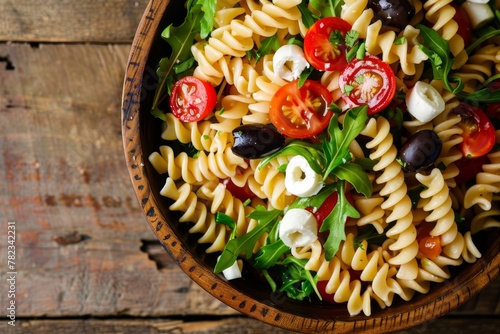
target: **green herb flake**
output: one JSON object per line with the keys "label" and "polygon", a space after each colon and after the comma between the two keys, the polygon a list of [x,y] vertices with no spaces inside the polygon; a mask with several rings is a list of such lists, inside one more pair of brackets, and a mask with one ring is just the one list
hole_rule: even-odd
{"label": "green herb flake", "polygon": [[255,55],[255,61],[256,63],[264,56],[271,53],[273,51],[277,51],[280,47],[279,39],[277,34],[275,34],[271,36],[263,39],[260,46]]}
{"label": "green herb flake", "polygon": [[402,37],[396,38],[393,43],[395,45],[403,45],[406,41],[406,39],[403,35]]}
{"label": "green herb flake", "polygon": [[354,90],[354,86],[350,85],[345,85],[344,88],[344,95],[349,96],[352,91]]}
{"label": "green herb flake", "polygon": [[330,43],[334,46],[337,46],[342,45],[343,40],[341,32],[338,30],[334,30],[336,31],[332,31],[329,37],[329,39]]}
{"label": "green herb flake", "polygon": [[349,47],[354,47],[359,41],[358,42],[359,37],[359,33],[358,32],[354,30],[351,30],[347,32],[345,36],[345,44]]}

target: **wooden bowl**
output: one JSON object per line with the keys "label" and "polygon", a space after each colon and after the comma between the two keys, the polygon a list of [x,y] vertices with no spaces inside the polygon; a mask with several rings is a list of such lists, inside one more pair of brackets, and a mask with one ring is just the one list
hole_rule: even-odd
{"label": "wooden bowl", "polygon": [[383,310],[375,308],[370,316],[349,316],[345,304],[335,305],[313,304],[291,300],[281,294],[272,293],[267,286],[260,286],[243,279],[228,282],[212,272],[215,262],[214,255],[206,255],[204,247],[198,244],[195,237],[188,235],[186,224],[178,224],[178,215],[168,209],[169,201],[158,194],[165,181],[165,176],[158,175],[148,161],[148,155],[160,147],[161,122],[149,115],[151,104],[157,82],[155,72],[159,59],[164,56],[167,44],[161,40],[160,34],[183,5],[183,1],[162,1],[150,1],[139,26],[132,47],[127,67],[123,93],[122,116],[123,143],[126,160],[135,192],[151,228],[165,249],[188,276],[216,298],[242,313],[272,325],[299,332],[310,333],[388,332],[408,328],[437,318],[458,307],[483,288],[498,276],[500,266],[499,243],[499,230],[477,236],[482,239],[478,244],[483,255],[476,263],[454,268],[452,278],[444,283],[433,285],[430,292],[425,295],[417,294],[409,303],[396,298],[392,306]]}

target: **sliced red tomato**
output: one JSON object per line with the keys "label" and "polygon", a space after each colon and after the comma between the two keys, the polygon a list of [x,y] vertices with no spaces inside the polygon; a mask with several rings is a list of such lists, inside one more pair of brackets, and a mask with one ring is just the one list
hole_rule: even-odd
{"label": "sliced red tomato", "polygon": [[361,59],[355,59],[348,64],[342,71],[339,80],[339,85],[343,95],[342,96],[347,108],[364,105],[368,105],[368,114],[372,115],[382,110],[390,104],[394,96],[396,89],[396,82],[394,73],[390,66],[375,56],[368,55]]}
{"label": "sliced red tomato", "polygon": [[306,60],[315,68],[322,71],[333,71],[342,69],[347,64],[346,55],[346,46],[344,41],[346,33],[353,28],[347,21],[337,17],[325,17],[315,22],[308,30],[304,38],[304,49]]}
{"label": "sliced red tomato", "polygon": [[482,168],[483,165],[488,163],[488,159],[486,155],[476,158],[469,158],[463,157],[459,160],[455,162],[455,166],[456,165],[460,172],[455,178],[456,183],[461,184],[469,181],[475,178],[478,173],[483,171]]}
{"label": "sliced red tomato", "polygon": [[256,197],[256,196],[251,190],[247,184],[246,183],[244,187],[240,187],[235,184],[234,183],[231,179],[232,178],[226,178],[221,181],[221,182],[225,185],[227,190],[235,197],[244,202],[249,199]]}
{"label": "sliced red tomato", "polygon": [[496,140],[495,128],[481,108],[463,103],[453,109],[453,113],[460,115],[462,119],[460,125],[463,131],[462,136],[464,141],[459,145],[463,155],[468,158],[475,158],[485,155],[490,152],[494,145]]}
{"label": "sliced red tomato", "polygon": [[457,33],[462,37],[466,46],[471,42],[472,38],[472,25],[470,21],[469,17],[464,9],[459,5],[455,3],[449,3],[454,9],[455,7],[456,12],[453,18],[458,24],[458,29]]}
{"label": "sliced red tomato", "polygon": [[418,226],[417,231],[417,240],[419,243],[419,252],[424,256],[430,259],[436,258],[441,253],[442,249],[439,236],[434,237],[430,236],[430,231],[434,228],[434,224],[429,222],[423,222]]}
{"label": "sliced red tomato", "polygon": [[212,112],[217,102],[217,95],[213,86],[209,83],[193,76],[186,76],[177,81],[172,88],[170,99],[170,106],[172,114],[184,122],[193,122],[202,120]]}
{"label": "sliced red tomato", "polygon": [[327,127],[333,114],[329,109],[329,107],[333,100],[332,96],[326,87],[318,82],[311,80],[307,80],[299,89],[297,80],[286,84],[279,89],[275,94],[270,104],[269,117],[274,126],[284,135],[295,138],[309,138],[319,133]]}

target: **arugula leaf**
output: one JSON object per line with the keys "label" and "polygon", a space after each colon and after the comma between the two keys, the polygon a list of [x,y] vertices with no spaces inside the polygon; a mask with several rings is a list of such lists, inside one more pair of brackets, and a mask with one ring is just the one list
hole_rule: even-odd
{"label": "arugula leaf", "polygon": [[372,192],[372,184],[369,179],[367,175],[359,164],[348,162],[337,167],[333,172],[340,180],[346,181],[353,185],[358,193],[362,193],[367,198],[371,196]]}
{"label": "arugula leaf", "polygon": [[433,29],[421,24],[416,26],[420,31],[420,35],[425,43],[419,45],[420,49],[428,56],[432,66],[434,79],[438,80],[442,80],[446,89],[455,94],[459,92],[463,89],[464,85],[461,79],[453,76],[452,81],[458,84],[454,88],[450,81],[449,76],[453,63],[453,58],[450,51],[449,42],[440,36],[438,32]]}
{"label": "arugula leaf", "polygon": [[217,0],[199,0],[196,2],[202,6],[201,10],[205,13],[204,14],[200,23],[201,30],[200,31],[200,36],[203,40],[210,34],[213,29],[214,23],[214,19],[216,10]]}
{"label": "arugula leaf", "polygon": [[305,269],[306,259],[298,259],[292,256],[289,256],[277,264],[286,266],[286,270],[282,271],[282,278],[283,284],[279,290],[286,292],[289,298],[298,300],[302,300],[306,297],[309,297],[313,290],[321,300],[321,296],[317,288],[318,276],[313,277],[312,273],[309,270]]}
{"label": "arugula leaf", "polygon": [[[167,83],[173,79],[166,79],[174,73],[174,68],[176,65],[185,61],[192,56],[190,50],[195,37],[200,31],[200,23],[203,16],[202,6],[191,1],[188,4],[188,11],[183,23],[177,27],[170,25],[163,30],[161,36],[171,47],[172,51],[170,57],[161,58],[157,71],[158,79],[158,83],[152,105],[152,111],[158,108],[160,100],[165,94]],[[154,114],[158,114],[156,111]]]}
{"label": "arugula leaf", "polygon": [[258,225],[250,231],[229,241],[223,251],[215,267],[214,272],[219,273],[228,268],[235,262],[240,254],[244,254],[247,259],[251,258],[256,243],[263,234],[270,231],[273,226],[277,221],[278,217],[284,213],[280,210],[273,210],[269,211],[261,206],[259,206],[247,216],[259,221]]}
{"label": "arugula leaf", "polygon": [[258,169],[262,169],[264,167],[270,162],[280,156],[287,155],[301,155],[305,157],[311,167],[316,173],[321,174],[322,172],[322,164],[324,160],[324,157],[319,149],[319,145],[309,143],[304,141],[298,140],[293,140],[280,150],[273,154],[262,159],[258,165]]}
{"label": "arugula leaf", "polygon": [[301,88],[305,82],[314,70],[315,69],[311,66],[307,67],[301,72],[301,73],[299,77],[298,84],[298,88]]}
{"label": "arugula leaf", "polygon": [[320,232],[329,231],[328,237],[323,246],[325,250],[325,260],[330,261],[338,251],[341,241],[346,239],[345,230],[345,222],[348,217],[359,218],[360,216],[359,212],[350,204],[345,195],[345,186],[344,182],[338,182],[338,201],[331,213],[326,217],[321,226]]}
{"label": "arugula leaf", "polygon": [[351,160],[351,153],[349,149],[350,144],[361,132],[364,129],[367,118],[367,106],[360,106],[348,110],[344,118],[344,122],[342,130],[339,127],[338,120],[336,115],[333,116],[328,128],[329,140],[323,141],[322,145],[326,160],[326,165],[323,174],[323,179],[325,179],[339,166]]}
{"label": "arugula leaf", "polygon": [[233,218],[222,212],[217,212],[215,216],[215,222],[218,224],[223,224],[227,226],[232,230],[229,240],[231,240],[235,238],[237,230],[237,226],[236,223]]}
{"label": "arugula leaf", "polygon": [[308,207],[312,207],[314,213],[332,193],[336,191],[337,187],[337,183],[331,183],[326,185],[321,189],[319,193],[314,196],[310,197],[300,197],[295,200],[289,207],[289,209],[295,208],[299,208],[304,209]]}
{"label": "arugula leaf", "polygon": [[258,269],[268,269],[274,265],[279,259],[282,255],[290,251],[290,247],[286,246],[281,239],[273,243],[266,245],[260,248],[256,255],[254,267]]}
{"label": "arugula leaf", "polygon": [[277,33],[272,36],[266,38],[261,41],[261,44],[255,55],[255,62],[257,63],[260,59],[262,57],[266,55],[267,54],[271,53],[271,51],[277,51],[280,47],[279,39],[278,38]]}
{"label": "arugula leaf", "polygon": [[298,6],[298,8],[301,13],[302,21],[306,28],[310,28],[315,22],[318,18],[307,8],[307,5],[305,0],[303,0]]}
{"label": "arugula leaf", "polygon": [[320,13],[321,17],[328,17],[333,16],[340,17],[342,6],[345,2],[341,0],[310,0],[309,2],[310,6],[316,10]]}

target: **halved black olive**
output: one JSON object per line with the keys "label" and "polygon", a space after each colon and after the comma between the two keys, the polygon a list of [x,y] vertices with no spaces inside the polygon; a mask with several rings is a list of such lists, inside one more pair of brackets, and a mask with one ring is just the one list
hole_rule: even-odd
{"label": "halved black olive", "polygon": [[373,10],[376,18],[381,20],[384,26],[389,26],[397,28],[401,30],[405,28],[409,23],[415,14],[415,8],[413,2],[410,0],[369,0],[367,6]]}
{"label": "halved black olive", "polygon": [[403,164],[404,171],[409,172],[418,172],[432,165],[436,161],[440,154],[442,149],[442,142],[436,133],[432,130],[422,130],[417,132],[408,138],[401,147],[398,158]]}
{"label": "halved black olive", "polygon": [[237,127],[232,133],[234,138],[233,150],[234,154],[244,158],[251,159],[263,158],[274,153],[280,149],[285,145],[285,137],[274,128],[263,124],[248,124]]}

